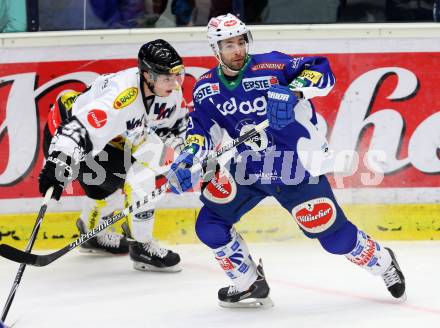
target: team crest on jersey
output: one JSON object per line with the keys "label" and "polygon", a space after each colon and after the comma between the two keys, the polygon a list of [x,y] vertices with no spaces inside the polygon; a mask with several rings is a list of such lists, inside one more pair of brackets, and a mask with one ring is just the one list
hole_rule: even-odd
{"label": "team crest on jersey", "polygon": [[125,90],[119,94],[113,104],[113,107],[118,110],[123,108],[129,105],[135,101],[138,95],[138,88],[134,87],[132,87]]}
{"label": "team crest on jersey", "polygon": [[273,76],[264,76],[260,77],[248,78],[242,80],[242,84],[243,88],[246,92],[253,90],[265,90],[269,89],[272,85],[278,84],[278,80],[277,77]]}
{"label": "team crest on jersey", "polygon": [[[260,151],[265,150],[268,146],[269,142],[268,137],[265,131],[263,130],[257,134],[246,141],[245,144],[249,147],[254,151]],[[255,126],[254,124],[246,124],[241,127],[240,132],[240,136],[244,135],[245,134],[249,131],[256,127]]]}
{"label": "team crest on jersey", "polygon": [[328,229],[335,222],[337,214],[335,206],[332,200],[325,197],[321,197],[303,203],[293,208],[292,213],[299,226],[304,230],[310,233],[319,233],[324,231]]}
{"label": "team crest on jersey", "polygon": [[97,109],[93,109],[88,112],[87,116],[87,120],[89,124],[93,127],[97,129],[102,128],[107,122],[107,115],[104,110]]}
{"label": "team crest on jersey", "polygon": [[144,122],[144,115],[141,116],[143,117],[137,118],[132,118],[131,120],[127,121],[126,122],[126,126],[127,130],[132,130],[137,128],[143,126]]}
{"label": "team crest on jersey", "polygon": [[156,120],[161,120],[169,118],[174,112],[175,111],[177,106],[175,104],[171,107],[167,107],[167,103],[154,103],[154,106],[153,113],[157,115],[156,118]]}
{"label": "team crest on jersey", "polygon": [[283,63],[258,63],[260,64],[253,65],[251,68],[252,71],[265,70],[283,70],[285,66],[285,64]]}
{"label": "team crest on jersey", "polygon": [[225,169],[220,169],[209,183],[203,191],[203,196],[208,200],[215,203],[220,204],[225,204],[231,202],[235,197],[237,193],[237,186],[231,174]]}
{"label": "team crest on jersey", "polygon": [[207,83],[200,85],[194,92],[194,101],[198,102],[199,104],[203,101],[202,100],[210,96],[212,96],[216,94],[219,94],[220,86],[219,88],[219,83]]}

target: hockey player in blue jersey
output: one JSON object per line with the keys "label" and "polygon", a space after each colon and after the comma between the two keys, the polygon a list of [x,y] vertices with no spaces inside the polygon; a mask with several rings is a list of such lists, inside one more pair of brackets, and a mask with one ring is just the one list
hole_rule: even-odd
{"label": "hockey player in blue jersey", "polygon": [[201,173],[189,170],[195,163],[201,160],[220,143],[225,134],[232,138],[238,137],[265,119],[269,120],[269,128],[237,148],[237,154],[226,165],[222,165],[202,186],[201,199],[204,205],[197,218],[196,232],[200,240],[213,250],[215,257],[232,282],[231,286],[219,289],[218,296],[220,305],[226,307],[247,307],[270,306],[269,287],[265,278],[261,262],[258,266],[253,260],[243,239],[233,226],[247,212],[268,196],[273,196],[293,217],[306,236],[317,239],[327,252],[344,256],[350,261],[374,274],[382,277],[388,289],[395,298],[405,298],[405,280],[391,249],[385,248],[349,221],[338,204],[324,173],[328,172],[328,143],[318,129],[316,113],[309,99],[327,95],[336,82],[326,57],[294,57],[278,52],[250,55],[248,51],[252,38],[246,26],[235,16],[228,14],[211,19],[208,25],[208,40],[220,64],[200,77],[193,90],[194,110],[190,115],[190,122],[186,137],[186,147],[172,165],[168,177],[173,192],[180,193],[190,188],[200,179]]}

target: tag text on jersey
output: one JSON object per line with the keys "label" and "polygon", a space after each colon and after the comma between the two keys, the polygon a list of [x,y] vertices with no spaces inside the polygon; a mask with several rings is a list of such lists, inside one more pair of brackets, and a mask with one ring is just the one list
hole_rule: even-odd
{"label": "tag text on jersey", "polygon": [[274,76],[265,76],[261,77],[247,78],[242,80],[243,89],[246,91],[257,90],[265,90],[269,89],[272,85],[278,84],[278,79]]}
{"label": "tag text on jersey", "polygon": [[235,97],[231,97],[230,101],[227,101],[222,104],[217,104],[216,107],[224,116],[231,115],[235,114],[237,111],[243,114],[255,113],[260,116],[266,115],[266,110],[267,102],[264,96],[254,98],[253,102],[249,101],[241,102],[237,104]]}
{"label": "tag text on jersey", "polygon": [[219,83],[212,83],[214,84],[208,83],[207,83],[200,85],[194,92],[194,100],[200,104],[202,100],[206,98],[207,97],[217,94],[219,94]]}
{"label": "tag text on jersey", "polygon": [[135,101],[137,97],[138,93],[138,88],[134,87],[132,87],[125,90],[118,95],[115,100],[113,104],[113,107],[118,110],[123,108],[129,105]]}

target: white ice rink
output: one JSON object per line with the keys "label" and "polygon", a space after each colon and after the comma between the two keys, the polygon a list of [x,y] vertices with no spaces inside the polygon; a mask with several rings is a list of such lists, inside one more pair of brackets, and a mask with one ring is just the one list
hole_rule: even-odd
{"label": "white ice rink", "polygon": [[[223,309],[217,306],[217,289],[229,283],[208,248],[201,245],[178,245],[171,248],[181,254],[183,271],[179,273],[147,273],[133,270],[128,256],[116,257],[101,257],[79,254],[76,250],[44,268],[27,267],[26,271],[5,324],[17,323],[13,327],[52,328],[84,327],[88,328],[139,327],[187,327],[191,328],[230,327],[238,328],[307,327],[385,327],[389,328],[412,327],[440,327],[440,242],[390,242],[384,243],[394,249],[407,280],[407,302],[401,303],[394,301],[381,280],[356,267],[343,258],[325,253],[318,244],[309,241],[249,245],[254,258],[262,257],[275,306],[270,309]],[[11,287],[18,265],[0,258],[0,307],[2,308]]]}

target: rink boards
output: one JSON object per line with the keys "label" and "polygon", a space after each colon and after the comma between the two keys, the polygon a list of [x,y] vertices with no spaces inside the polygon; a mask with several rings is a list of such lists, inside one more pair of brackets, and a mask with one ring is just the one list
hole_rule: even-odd
{"label": "rink boards", "polygon": [[[343,204],[342,206],[348,218],[354,223],[376,238],[383,240],[440,240],[440,204]],[[255,242],[293,240],[297,240],[305,238],[290,214],[279,206],[267,204],[258,206],[244,216],[238,224],[237,228],[247,240]],[[165,209],[156,210],[154,237],[172,244],[199,242],[194,231],[195,221],[199,210],[195,208],[175,208]],[[60,248],[78,238],[78,232],[74,224],[80,212],[61,212],[46,214],[37,239],[35,247],[39,249],[49,249]],[[36,214],[0,214],[0,242],[23,247],[25,246],[32,230]],[[124,219],[115,224],[118,230]]]}
{"label": "rink boards", "polygon": [[[325,54],[330,60],[337,79],[336,87],[329,96],[315,101],[320,126],[327,131],[331,147],[337,151],[352,150],[359,154],[359,162],[353,173],[331,179],[347,216],[374,236],[381,239],[440,239],[439,207],[440,193],[440,155],[438,151],[440,143],[440,96],[437,89],[440,66],[440,27],[435,24],[367,24],[329,26],[311,25],[254,27],[254,53],[277,50],[292,54]],[[65,89],[82,90],[100,74],[115,71],[136,65],[135,56],[140,45],[144,42],[159,36],[171,41],[183,56],[186,67],[184,95],[188,104],[192,107],[191,90],[193,84],[205,71],[216,63],[206,43],[204,28],[176,29],[62,32],[31,34],[0,34],[0,243],[24,245],[31,231],[40,202],[37,185],[38,174],[43,164],[41,149],[42,131],[49,107],[59,92]],[[293,220],[285,211],[268,201],[252,211],[240,222],[240,229],[249,240],[259,241],[304,238]],[[81,191],[74,185],[73,192],[57,204],[51,203],[37,242],[37,248],[58,248],[76,237],[75,220],[80,209]],[[155,233],[158,238],[174,243],[198,242],[194,232],[194,223],[199,206],[196,195],[189,195],[192,200],[187,203],[169,195],[165,207],[158,210]],[[378,160],[371,162],[370,154],[375,154]]]}

